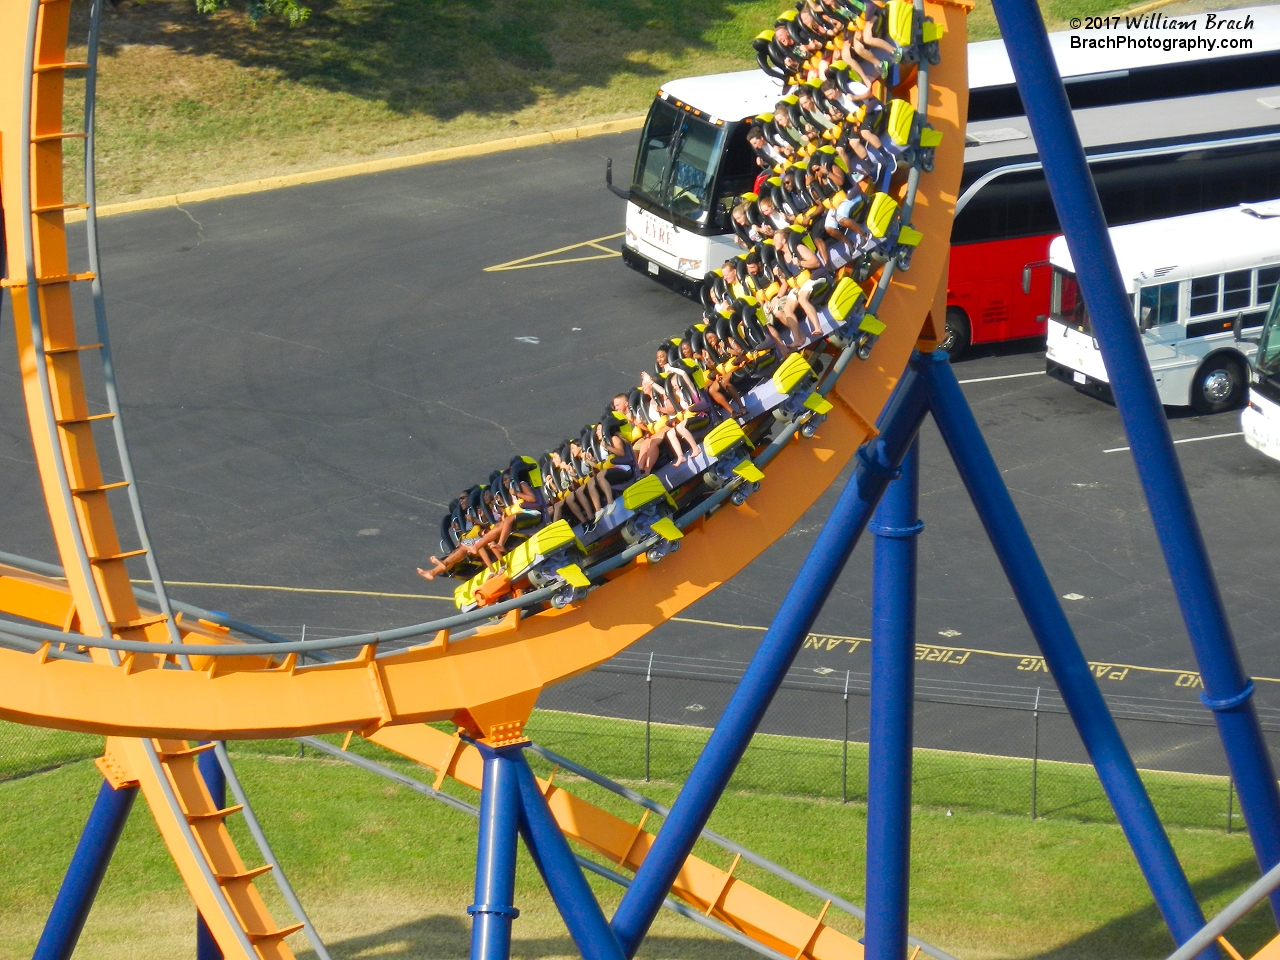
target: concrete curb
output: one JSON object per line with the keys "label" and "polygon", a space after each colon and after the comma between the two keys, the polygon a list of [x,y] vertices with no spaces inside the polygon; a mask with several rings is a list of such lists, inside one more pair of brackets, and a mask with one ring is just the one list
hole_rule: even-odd
{"label": "concrete curb", "polygon": [[[442,149],[396,157],[392,157],[249,181],[171,195],[155,197],[98,206],[97,213],[99,218],[108,216],[177,206],[210,200],[274,190],[294,186],[451,160],[485,155],[639,129],[645,117],[631,117],[622,119]],[[65,222],[79,222],[85,220],[85,210],[71,210],[65,214]]]}

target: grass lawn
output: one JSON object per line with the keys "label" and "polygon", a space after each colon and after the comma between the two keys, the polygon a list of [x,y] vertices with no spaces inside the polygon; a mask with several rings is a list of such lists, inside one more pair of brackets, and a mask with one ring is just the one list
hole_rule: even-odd
{"label": "grass lawn", "polygon": [[[103,203],[176,192],[383,156],[396,155],[643,114],[661,82],[674,77],[752,68],[750,41],[787,3],[776,0],[314,0],[311,19],[293,31],[270,20],[253,29],[242,12],[227,10],[209,18],[195,12],[192,0],[122,0],[104,13],[98,111],[99,199]],[[1046,0],[1042,5],[1051,29],[1062,29],[1069,17],[1132,7],[1114,0]],[[988,0],[980,0],[969,25],[973,39],[990,38],[998,33]],[[82,81],[68,85],[68,129],[78,129]],[[87,2],[75,0],[72,37],[84,37]]]}
{"label": "grass lawn", "polygon": [[[299,760],[295,743],[233,744],[238,770],[279,855],[336,957],[390,956],[406,960],[466,956],[475,828],[473,820],[346,765],[310,754]],[[949,809],[918,805],[913,822],[912,931],[965,959],[1024,958],[1161,957],[1171,946],[1122,835],[1114,824],[1053,817],[1037,820],[955,804]],[[0,960],[28,957],[101,779],[88,759],[0,782],[0,853],[8,882],[0,888]],[[804,778],[762,786],[752,781],[752,765],[765,769],[758,743],[713,817],[712,827],[857,902],[863,895],[865,806],[820,795],[790,795],[777,790],[807,790]],[[191,907],[142,802],[136,808],[83,937],[79,957],[154,960],[191,954]],[[1246,837],[1215,830],[1171,828],[1171,837],[1206,911],[1217,910],[1258,876]],[[548,746],[627,778],[635,787],[668,804],[678,789],[673,781],[636,782],[624,726],[596,723],[596,739],[582,737],[583,717],[539,712],[532,733]],[[518,882],[517,958],[573,956],[571,946],[529,862],[522,857]],[[11,775],[22,753],[28,769],[95,752],[95,739],[4,726],[0,762]],[[743,951],[665,913],[643,951],[645,958],[743,956]],[[1246,956],[1275,933],[1268,913],[1257,909],[1231,935]],[[739,876],[812,913],[821,904],[748,865]],[[559,783],[635,821],[635,811],[605,791],[559,774]],[[423,769],[356,740],[359,750],[429,780]],[[691,753],[700,731],[679,742],[672,734],[688,728],[658,728],[666,757],[683,741]],[[730,859],[716,848],[700,843],[699,854],[725,867]],[[768,744],[794,760],[806,741]],[[657,773],[682,778],[686,761],[671,761]],[[613,887],[596,883],[608,912],[617,901]],[[857,923],[833,914],[835,924],[857,936]],[[954,762],[993,771],[967,757],[952,755]],[[990,790],[1000,792],[1000,782],[988,771]],[[229,821],[247,850],[241,824]]]}

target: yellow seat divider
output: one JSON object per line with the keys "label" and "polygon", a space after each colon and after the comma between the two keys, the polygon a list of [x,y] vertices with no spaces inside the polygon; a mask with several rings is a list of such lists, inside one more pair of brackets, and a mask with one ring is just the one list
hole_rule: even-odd
{"label": "yellow seat divider", "polygon": [[626,509],[634,511],[657,499],[665,497],[671,505],[675,506],[674,501],[671,497],[659,478],[655,475],[650,474],[625,488],[622,493],[623,505]]}
{"label": "yellow seat divider", "polygon": [[940,145],[943,140],[943,133],[930,127],[925,127],[920,131],[919,146],[927,148],[934,148]]}
{"label": "yellow seat divider", "polygon": [[833,404],[822,395],[814,391],[805,399],[804,406],[818,414],[826,414],[833,408]]}
{"label": "yellow seat divider", "polygon": [[707,433],[703,439],[703,449],[709,457],[717,457],[739,443],[745,442],[746,436],[738,423],[734,420],[725,420]]}
{"label": "yellow seat divider", "polygon": [[888,29],[891,39],[901,47],[909,46],[912,42],[913,4],[902,0],[890,0],[888,6],[889,10]]}
{"label": "yellow seat divider", "polygon": [[905,99],[893,99],[890,109],[887,130],[892,140],[900,146],[906,146],[910,141],[912,127],[916,114],[916,109]]}
{"label": "yellow seat divider", "polygon": [[917,246],[923,238],[923,234],[911,227],[905,225],[900,228],[897,240],[900,245],[905,246]]}
{"label": "yellow seat divider", "polygon": [[589,579],[577,564],[570,564],[556,570],[557,574],[563,578],[567,583],[576,588],[586,588],[592,586]]}
{"label": "yellow seat divider", "polygon": [[673,542],[683,538],[683,534],[670,517],[663,517],[651,525],[651,530],[666,540]]}
{"label": "yellow seat divider", "polygon": [[775,371],[771,378],[774,386],[783,394],[790,394],[804,378],[813,374],[813,369],[800,353],[796,352],[790,355]]}
{"label": "yellow seat divider", "polygon": [[938,41],[945,34],[945,29],[943,24],[926,20],[922,25],[922,39],[924,43],[929,43]]}
{"label": "yellow seat divider", "polygon": [[856,305],[863,292],[862,287],[850,277],[845,277],[838,282],[827,303],[828,312],[835,323],[842,323]]}
{"label": "yellow seat divider", "polygon": [[859,330],[870,334],[874,336],[878,336],[882,334],[886,328],[886,324],[878,320],[873,314],[867,313],[863,317],[859,325]]}
{"label": "yellow seat divider", "polygon": [[507,572],[509,577],[514,580],[541,557],[569,543],[577,543],[576,538],[568,521],[560,520],[545,527],[510,552],[507,558]]}
{"label": "yellow seat divider", "polygon": [[880,238],[885,237],[891,225],[892,220],[898,209],[898,203],[886,193],[877,193],[872,202],[867,217],[866,226],[873,236]]}
{"label": "yellow seat divider", "polygon": [[734,473],[746,480],[750,482],[758,482],[764,478],[762,471],[749,459],[745,459],[734,468]]}

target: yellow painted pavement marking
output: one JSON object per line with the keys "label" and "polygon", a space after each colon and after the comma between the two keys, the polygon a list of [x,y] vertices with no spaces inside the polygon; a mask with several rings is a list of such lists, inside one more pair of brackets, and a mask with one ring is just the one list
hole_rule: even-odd
{"label": "yellow painted pavement marking", "polygon": [[[621,256],[621,252],[602,246],[603,241],[614,240],[624,235],[622,231],[614,234],[523,257],[497,265],[484,268],[484,272],[498,272],[614,258]],[[549,260],[540,259],[585,248],[593,248],[604,252],[593,255]]]}
{"label": "yellow painted pavement marking", "polygon": [[[1016,669],[1033,672],[1048,672],[1042,655],[1014,653],[940,643],[918,642],[916,659],[961,665],[974,655],[1019,661]],[[193,581],[166,581],[166,585],[222,589],[238,589],[280,592],[429,600],[452,602],[452,597],[421,594],[366,591],[344,589],[293,587],[277,585],[203,582]],[[1128,671],[1176,676],[1175,685],[1196,687],[1200,685],[1198,671],[1191,669],[1165,668],[1116,662],[1090,661],[1089,665],[1098,678],[1122,679]],[[862,645],[871,643],[870,638],[810,633],[805,642],[805,648],[833,650],[846,643],[851,654]],[[673,616],[670,621],[727,629],[765,632],[766,626]],[[1253,676],[1254,681],[1280,683],[1280,678]],[[151,581],[139,579],[130,582],[146,585]],[[934,656],[932,651],[959,656]],[[1121,676],[1110,676],[1117,671],[1122,671]]]}

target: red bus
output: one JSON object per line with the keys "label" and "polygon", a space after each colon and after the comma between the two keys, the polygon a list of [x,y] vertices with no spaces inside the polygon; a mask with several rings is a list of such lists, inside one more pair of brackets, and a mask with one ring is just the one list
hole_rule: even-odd
{"label": "red bus", "polygon": [[[1169,99],[1078,109],[1074,113],[1108,223],[1114,226],[1235,205],[1280,196],[1280,85]],[[1061,232],[1025,116],[970,122],[967,131],[966,160],[952,236],[945,347],[955,357],[970,345],[1041,336],[1046,332],[1050,293],[1049,243]]]}

